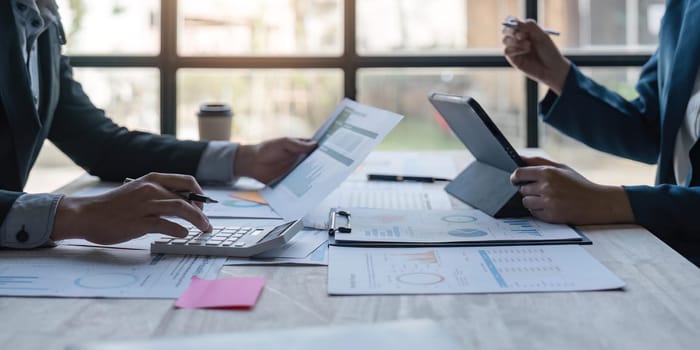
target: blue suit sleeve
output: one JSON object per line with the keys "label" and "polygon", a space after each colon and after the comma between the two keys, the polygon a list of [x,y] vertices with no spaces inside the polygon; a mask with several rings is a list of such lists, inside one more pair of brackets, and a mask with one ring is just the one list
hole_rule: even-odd
{"label": "blue suit sleeve", "polygon": [[657,55],[655,54],[643,67],[639,81],[636,87],[640,97],[630,102],[619,95],[598,84],[581,73],[579,69],[573,65],[567,77],[562,94],[558,96],[550,91],[540,105],[540,110],[544,121],[565,134],[570,136],[593,148],[604,152],[654,165],[658,160],[660,145],[660,124],[657,67]]}

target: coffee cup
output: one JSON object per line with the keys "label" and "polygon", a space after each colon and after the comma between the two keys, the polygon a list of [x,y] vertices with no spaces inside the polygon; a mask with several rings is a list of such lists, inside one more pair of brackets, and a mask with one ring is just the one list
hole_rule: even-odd
{"label": "coffee cup", "polygon": [[229,141],[231,137],[232,122],[233,116],[233,112],[229,104],[221,103],[206,103],[201,105],[198,114],[197,112],[199,134],[200,140],[220,140]]}

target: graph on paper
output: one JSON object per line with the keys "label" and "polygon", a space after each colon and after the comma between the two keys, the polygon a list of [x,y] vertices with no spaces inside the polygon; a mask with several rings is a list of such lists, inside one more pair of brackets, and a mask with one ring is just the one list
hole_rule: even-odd
{"label": "graph on paper", "polygon": [[330,294],[350,295],[371,294],[428,294],[528,292],[541,291],[548,292],[616,289],[625,286],[623,282],[578,245],[551,245],[547,246],[456,247],[414,248],[370,248],[331,246],[329,255],[328,290]]}
{"label": "graph on paper", "polygon": [[353,229],[349,234],[336,235],[335,242],[340,244],[354,242],[376,243],[380,242],[397,244],[418,243],[426,244],[430,243],[489,242],[528,242],[563,241],[580,242],[584,239],[577,231],[568,226],[545,223],[532,218],[512,219],[495,219],[478,210],[375,210],[363,208],[342,208],[351,213]]}

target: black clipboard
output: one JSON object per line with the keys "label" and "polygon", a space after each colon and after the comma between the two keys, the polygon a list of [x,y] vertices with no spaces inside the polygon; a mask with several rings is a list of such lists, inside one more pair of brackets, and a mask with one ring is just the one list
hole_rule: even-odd
{"label": "black clipboard", "polygon": [[522,205],[522,197],[517,186],[510,183],[510,176],[517,167],[526,165],[512,146],[479,104],[473,98],[440,93],[433,93],[428,97],[431,103],[441,115],[457,137],[475,157],[474,161],[446,186],[445,190],[458,199],[494,217],[520,217],[531,216],[530,212]]}

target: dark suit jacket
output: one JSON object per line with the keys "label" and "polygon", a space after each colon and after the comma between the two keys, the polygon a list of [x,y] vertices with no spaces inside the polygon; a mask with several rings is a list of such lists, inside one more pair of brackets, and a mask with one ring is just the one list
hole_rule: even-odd
{"label": "dark suit jacket", "polygon": [[20,196],[30,171],[45,139],[49,139],[75,162],[92,174],[106,180],[121,181],[126,177],[139,177],[151,171],[194,174],[207,143],[179,141],[172,137],[129,131],[117,125],[105,116],[104,112],[92,104],[80,85],[74,80],[69,60],[61,55],[61,46],[58,27],[52,24],[38,39],[41,93],[38,114],[34,106],[28,74],[21,50],[13,12],[9,1],[0,1],[0,226],[15,200]]}
{"label": "dark suit jacket", "polygon": [[544,121],[565,133],[597,149],[623,157],[651,164],[658,163],[656,186],[631,186],[625,187],[637,222],[644,226],[681,253],[696,263],[700,263],[700,221],[697,216],[700,212],[700,142],[696,143],[689,153],[692,171],[689,187],[676,186],[673,162],[673,155],[677,133],[683,120],[700,64],[700,0],[669,0],[659,36],[659,47],[643,68],[636,88],[640,97],[630,102],[591,80],[574,67],[567,78],[562,95],[558,98],[550,92],[541,105]]}

